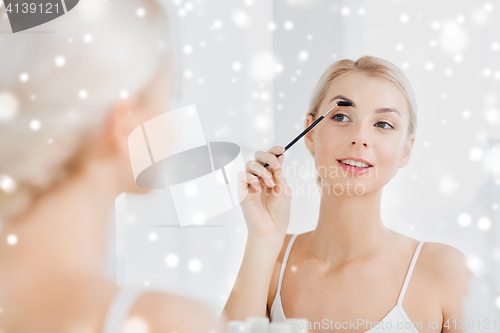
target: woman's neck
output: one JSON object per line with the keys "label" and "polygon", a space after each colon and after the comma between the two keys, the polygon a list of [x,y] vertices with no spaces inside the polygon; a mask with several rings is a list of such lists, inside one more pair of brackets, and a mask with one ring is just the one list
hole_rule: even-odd
{"label": "woman's neck", "polygon": [[382,189],[362,195],[335,195],[324,190],[321,198],[319,219],[316,229],[311,232],[309,238],[312,254],[319,259],[326,261],[335,265],[363,260],[368,258],[381,249],[394,232],[384,227],[380,214],[380,209]]}
{"label": "woman's neck", "polygon": [[113,184],[113,180],[106,176],[101,166],[90,166],[82,173],[69,179],[35,201],[27,213],[6,224],[1,232],[2,239],[6,239],[11,234],[15,234],[18,240],[15,245],[9,245],[5,241],[0,244],[0,265],[15,260],[16,267],[28,271],[60,272],[62,274],[82,274],[98,276],[106,274],[106,260],[107,240],[110,209],[118,192]]}

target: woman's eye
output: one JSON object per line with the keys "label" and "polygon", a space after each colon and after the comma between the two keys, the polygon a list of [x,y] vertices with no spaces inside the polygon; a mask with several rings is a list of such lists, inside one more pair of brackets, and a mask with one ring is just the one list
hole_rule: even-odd
{"label": "woman's eye", "polygon": [[[338,122],[344,122],[346,121],[341,120],[345,118],[349,119],[350,118],[346,115],[341,113],[339,113],[332,116],[332,119],[334,119]],[[379,122],[374,126],[384,129],[394,129],[394,127],[388,123],[386,122]],[[388,126],[378,126],[380,124],[384,124]]]}
{"label": "woman's eye", "polygon": [[340,122],[344,122],[338,118],[337,117],[337,116],[344,117],[348,118],[347,115],[340,113],[339,113],[335,115],[331,118],[334,119]]}
{"label": "woman's eye", "polygon": [[388,129],[393,128],[391,125],[386,122],[379,122],[375,125],[381,124],[385,124],[389,126],[388,127],[384,127],[376,126],[384,129]]}

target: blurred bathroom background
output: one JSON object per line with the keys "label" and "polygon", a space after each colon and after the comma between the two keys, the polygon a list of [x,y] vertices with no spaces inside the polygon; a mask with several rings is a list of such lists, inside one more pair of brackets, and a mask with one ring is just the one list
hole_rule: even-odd
{"label": "blurred bathroom background", "polygon": [[[418,107],[418,126],[411,160],[385,188],[382,205],[382,218],[388,228],[420,240],[445,243],[456,247],[466,255],[477,278],[471,287],[474,292],[467,303],[467,318],[492,318],[499,315],[500,301],[500,3],[493,1],[438,2],[427,0],[372,0],[366,1],[272,0],[162,0],[171,17],[182,77],[182,86],[175,107],[196,104],[207,142],[224,141],[240,145],[246,162],[258,150],[266,151],[274,145],[284,146],[303,130],[311,93],[322,72],[336,60],[371,55],[385,58],[400,67],[409,78],[416,92]],[[121,194],[116,200],[115,211],[111,219],[110,275],[121,285],[137,285],[177,292],[203,300],[218,314],[222,311],[237,275],[245,246],[247,229],[239,206],[207,221],[204,227],[180,227],[170,193],[166,190],[154,190],[146,195]],[[302,140],[286,152],[284,166],[289,172],[287,179],[294,192],[289,233],[301,233],[314,229],[317,222],[320,195],[316,190],[313,160]]]}

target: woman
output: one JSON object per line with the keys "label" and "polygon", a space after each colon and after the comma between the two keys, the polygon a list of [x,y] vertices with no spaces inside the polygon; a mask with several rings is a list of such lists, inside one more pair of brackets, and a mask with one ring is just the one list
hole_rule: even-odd
{"label": "woman", "polygon": [[285,234],[289,223],[291,194],[281,168],[286,154],[276,158],[285,149],[277,145],[266,152],[256,151],[254,160],[248,161],[240,190],[241,195],[249,192],[241,204],[248,228],[248,239],[240,271],[224,310],[230,320],[267,315],[271,321],[283,321],[287,318],[307,318],[312,332],[323,332],[345,330],[356,332],[460,332],[461,302],[466,293],[468,280],[472,273],[467,267],[465,256],[457,249],[445,244],[419,241],[386,228],[381,218],[380,209],[383,188],[409,161],[415,138],[416,122],[416,105],[411,86],[404,74],[392,63],[376,57],[364,56],[356,61],[338,60],[325,71],[314,90],[305,128],[340,101],[352,102],[352,106],[339,106],[304,136],[305,144],[314,157],[321,194],[319,219],[315,230],[298,235]]}
{"label": "woman", "polygon": [[[128,151],[128,135],[145,121],[168,111],[177,81],[167,17],[160,5],[152,0],[85,0],[67,14],[43,26],[45,33],[1,34],[0,42],[0,218],[3,222],[0,237],[0,332],[177,332],[208,333],[214,329],[215,319],[210,310],[197,302],[177,295],[154,291],[119,289],[106,273],[109,214],[116,196],[123,192],[147,192],[135,184]],[[9,31],[8,20],[0,19],[0,30]],[[5,17],[5,8],[1,7],[0,17]]]}

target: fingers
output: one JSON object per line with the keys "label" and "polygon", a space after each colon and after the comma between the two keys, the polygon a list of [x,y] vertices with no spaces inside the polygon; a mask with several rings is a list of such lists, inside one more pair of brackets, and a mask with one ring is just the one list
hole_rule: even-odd
{"label": "fingers", "polygon": [[254,190],[249,192],[251,193],[257,193],[261,191],[262,190],[259,179],[256,176],[244,171],[240,171],[238,175],[238,192],[247,192],[250,188]]}
{"label": "fingers", "polygon": [[[284,160],[284,155],[282,155],[286,148],[279,146],[274,146],[266,152],[262,151],[257,151],[255,154],[255,160],[251,160],[246,163],[246,178],[245,182],[253,187],[255,191],[259,192],[263,190],[263,185],[271,188],[275,187],[279,183],[281,189],[288,187],[285,178],[283,174],[281,165]],[[266,163],[270,166],[267,168],[263,167]],[[281,155],[278,157],[275,155]]]}
{"label": "fingers", "polygon": [[277,146],[275,146],[273,147],[268,150],[269,153],[280,154],[281,154],[285,151],[285,147]]}
{"label": "fingers", "polygon": [[260,192],[262,189],[260,185],[259,179],[255,175],[248,173],[246,173],[246,179],[247,183],[251,185],[255,190],[255,191]]}
{"label": "fingers", "polygon": [[264,166],[267,162],[271,168],[278,169],[281,167],[281,164],[276,156],[277,155],[283,154],[285,150],[285,148],[280,146],[274,146],[266,152],[261,151],[257,151],[254,155],[255,156],[255,160],[263,164]]}
{"label": "fingers", "polygon": [[[278,193],[282,193],[286,194],[290,193],[290,189],[288,185],[282,168],[280,167],[277,169],[272,169],[273,178],[275,182],[276,186],[272,189]],[[283,163],[285,156],[286,155],[282,155],[277,158],[277,159],[281,165]]]}
{"label": "fingers", "polygon": [[270,171],[265,168],[262,164],[254,160],[249,160],[246,165],[246,169],[248,173],[256,176],[259,178],[261,178],[268,187],[273,187],[274,185],[273,177]]}

